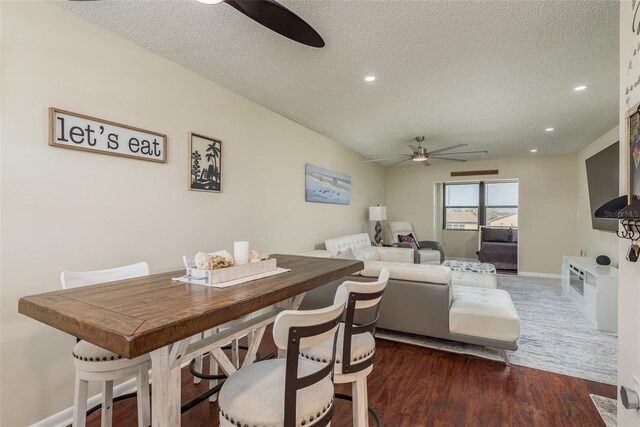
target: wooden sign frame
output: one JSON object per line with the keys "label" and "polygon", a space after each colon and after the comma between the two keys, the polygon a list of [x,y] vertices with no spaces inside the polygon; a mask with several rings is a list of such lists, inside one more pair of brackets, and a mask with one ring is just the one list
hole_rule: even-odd
{"label": "wooden sign frame", "polygon": [[[167,138],[166,134],[156,132],[115,122],[73,112],[53,107],[49,107],[49,145],[52,146],[89,152],[129,158],[160,163],[167,163]],[[155,136],[161,139],[162,149],[162,158],[156,158],[146,157],[143,155],[138,155],[107,151],[99,148],[89,148],[83,144],[76,146],[59,143],[56,138],[56,124],[55,122],[57,113],[109,126],[136,132]]]}

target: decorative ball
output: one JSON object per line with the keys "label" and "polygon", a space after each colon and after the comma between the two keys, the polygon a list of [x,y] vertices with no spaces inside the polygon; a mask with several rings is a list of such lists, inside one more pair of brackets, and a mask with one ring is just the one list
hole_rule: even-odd
{"label": "decorative ball", "polygon": [[206,253],[202,252],[198,252],[195,256],[195,264],[196,268],[201,269],[207,269],[208,267],[208,258]]}
{"label": "decorative ball", "polygon": [[610,258],[604,255],[603,255],[596,257],[596,262],[598,265],[607,266],[611,264],[611,262]]}

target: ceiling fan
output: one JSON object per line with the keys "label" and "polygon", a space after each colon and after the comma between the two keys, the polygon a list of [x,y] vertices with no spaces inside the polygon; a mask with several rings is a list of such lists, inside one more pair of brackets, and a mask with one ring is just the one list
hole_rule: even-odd
{"label": "ceiling fan", "polygon": [[431,166],[429,159],[434,159],[459,162],[465,162],[468,160],[448,157],[442,157],[444,156],[455,155],[478,154],[485,154],[489,151],[485,150],[460,152],[448,152],[451,150],[461,147],[468,146],[468,144],[459,144],[437,150],[427,151],[427,148],[421,145],[425,138],[424,136],[419,136],[414,138],[418,144],[418,146],[412,145],[407,146],[412,150],[412,154],[370,153],[367,154],[391,155],[393,157],[379,159],[367,160],[364,162],[375,162],[389,160],[395,160],[402,157],[402,160],[392,163],[391,166],[411,160],[413,161],[420,162],[425,166]]}
{"label": "ceiling fan", "polygon": [[[290,10],[274,0],[196,0],[202,3],[211,4],[225,3],[262,25],[283,36],[305,45],[318,48],[324,47],[325,43],[321,36],[317,33],[315,29]],[[93,0],[69,0],[72,1],[95,1]]]}

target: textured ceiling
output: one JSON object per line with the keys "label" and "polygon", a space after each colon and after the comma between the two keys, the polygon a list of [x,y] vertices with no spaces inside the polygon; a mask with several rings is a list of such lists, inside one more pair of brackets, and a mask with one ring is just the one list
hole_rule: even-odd
{"label": "textured ceiling", "polygon": [[[412,137],[424,134],[429,150],[466,142],[471,150],[488,149],[490,154],[468,158],[505,158],[529,155],[530,148],[538,148],[538,155],[572,154],[599,137],[618,123],[618,1],[401,1],[287,0],[281,2],[311,24],[323,37],[327,46],[321,50],[300,45],[264,28],[227,5],[204,5],[193,0],[147,1],[102,0],[81,2],[58,1],[59,5],[95,23],[271,109],[360,152],[404,152]],[[377,76],[375,83],[365,83],[363,77],[369,73]],[[589,85],[587,91],[576,93],[572,88],[579,84]],[[543,131],[554,126],[554,133]]]}

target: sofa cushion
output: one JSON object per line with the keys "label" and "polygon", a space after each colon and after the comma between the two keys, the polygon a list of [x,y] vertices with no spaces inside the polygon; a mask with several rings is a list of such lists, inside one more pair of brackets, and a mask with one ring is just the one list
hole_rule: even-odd
{"label": "sofa cushion", "polygon": [[499,229],[501,228],[484,228],[482,234],[482,240],[486,242],[504,242],[506,243],[511,242],[511,229],[509,228]]}
{"label": "sofa cushion", "polygon": [[341,236],[336,238],[330,239],[326,239],[325,242],[326,249],[330,252],[335,256],[339,252],[344,250],[349,247],[354,251],[359,248],[364,247],[371,247],[371,241],[369,235],[366,233],[361,233],[359,234]]}
{"label": "sofa cushion", "polygon": [[365,262],[365,268],[359,273],[363,276],[368,277],[378,277],[383,268],[388,268],[391,279],[412,281],[419,282],[426,282],[440,284],[449,284],[451,277],[451,270],[445,267],[430,265],[377,261]]}
{"label": "sofa cushion", "polygon": [[414,250],[409,248],[385,247],[375,247],[380,257],[379,261],[409,263],[414,264]]}
{"label": "sofa cushion", "polygon": [[380,256],[377,249],[371,246],[366,247],[360,247],[353,251],[354,258],[364,262],[375,261],[380,261]]}
{"label": "sofa cushion", "polygon": [[454,286],[452,292],[452,302],[449,313],[449,328],[451,333],[509,342],[514,342],[520,337],[520,320],[509,294],[505,290],[480,288],[461,286]]}
{"label": "sofa cushion", "polygon": [[334,258],[345,259],[349,259],[353,260],[357,259],[353,252],[351,248],[348,248],[338,253]]}

